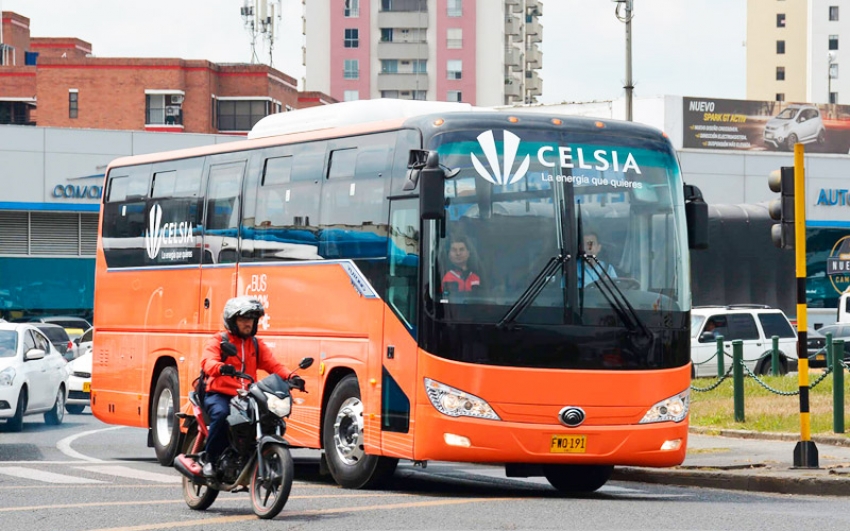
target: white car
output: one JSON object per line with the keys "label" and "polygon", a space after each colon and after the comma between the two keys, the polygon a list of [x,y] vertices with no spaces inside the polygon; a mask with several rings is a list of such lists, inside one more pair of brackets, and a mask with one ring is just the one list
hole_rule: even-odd
{"label": "white car", "polygon": [[728,354],[724,360],[724,369],[728,370],[732,365],[733,340],[741,340],[743,349],[743,362],[752,372],[758,375],[770,374],[771,368],[772,336],[778,336],[780,374],[784,374],[797,368],[797,334],[782,310],[760,305],[738,305],[736,306],[716,306],[694,307],[691,312],[691,356],[693,364],[693,376],[698,377],[717,377],[717,361],[715,356],[717,349],[717,336],[723,336],[723,352]]}
{"label": "white car", "polygon": [[90,341],[84,353],[67,364],[68,378],[68,398],[65,407],[69,414],[78,414],[82,413],[86,406],[90,406],[92,361],[93,357],[91,344]]}
{"label": "white car", "polygon": [[779,149],[784,148],[791,151],[794,145],[799,142],[804,144],[814,142],[823,145],[826,140],[826,130],[820,112],[817,107],[810,105],[791,104],[766,123],[763,131],[764,145],[770,149]]}
{"label": "white car", "polygon": [[50,425],[60,425],[64,419],[68,387],[67,362],[42,332],[32,325],[20,323],[0,323],[0,419],[5,419],[8,431],[21,431],[23,426],[23,416],[43,413],[45,422]]}

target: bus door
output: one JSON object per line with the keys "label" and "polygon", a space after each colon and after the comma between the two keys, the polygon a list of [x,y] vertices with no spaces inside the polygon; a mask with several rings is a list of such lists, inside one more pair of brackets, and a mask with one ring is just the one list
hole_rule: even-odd
{"label": "bus door", "polygon": [[417,380],[418,353],[417,342],[417,296],[420,238],[419,202],[417,198],[394,199],[390,203],[390,215],[388,249],[388,277],[384,315],[384,337],[382,354],[381,417],[382,447],[386,456],[411,457],[413,453],[413,428],[412,418]]}
{"label": "bus door", "polygon": [[237,264],[239,253],[239,229],[241,213],[241,186],[247,164],[247,156],[243,153],[211,156],[208,163],[204,213],[200,305],[201,303],[201,328],[210,331],[218,330],[221,326],[221,315],[226,301],[237,294]]}

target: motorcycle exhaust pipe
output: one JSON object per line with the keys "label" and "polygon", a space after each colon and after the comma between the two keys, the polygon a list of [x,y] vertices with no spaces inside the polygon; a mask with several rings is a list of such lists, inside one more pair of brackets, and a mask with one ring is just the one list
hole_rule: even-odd
{"label": "motorcycle exhaust pipe", "polygon": [[194,483],[201,485],[207,485],[203,475],[201,466],[194,460],[185,456],[184,454],[180,454],[173,460],[173,467],[179,472]]}

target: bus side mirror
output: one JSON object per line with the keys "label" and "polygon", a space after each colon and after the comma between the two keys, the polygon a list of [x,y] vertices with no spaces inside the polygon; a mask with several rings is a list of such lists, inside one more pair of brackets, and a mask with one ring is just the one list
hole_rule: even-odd
{"label": "bus side mirror", "polygon": [[701,192],[695,185],[684,185],[685,210],[687,226],[688,244],[690,249],[695,249],[699,250],[708,248],[708,206],[703,199]]}
{"label": "bus side mirror", "polygon": [[425,167],[421,170],[420,177],[421,184],[420,189],[420,211],[422,219],[427,220],[441,220],[445,218],[445,174],[439,163],[439,155],[435,152],[430,152]]}
{"label": "bus side mirror", "polygon": [[415,190],[419,185],[420,197],[420,214],[422,219],[431,220],[440,220],[445,218],[445,179],[454,177],[460,170],[451,170],[447,172],[439,163],[439,155],[436,151],[420,150],[410,150],[407,177],[403,190],[408,191]]}

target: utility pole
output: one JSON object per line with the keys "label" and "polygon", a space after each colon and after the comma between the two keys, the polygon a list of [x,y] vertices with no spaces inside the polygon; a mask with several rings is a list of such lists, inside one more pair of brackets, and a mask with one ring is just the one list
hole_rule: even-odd
{"label": "utility pole", "polygon": [[[626,95],[626,121],[633,121],[633,90],[634,88],[632,78],[632,61],[631,42],[632,38],[631,29],[631,21],[633,17],[633,0],[612,0],[617,3],[615,14],[619,20],[625,24],[626,65],[626,76],[624,88]],[[625,5],[625,11],[624,15],[620,15],[620,6]]]}

